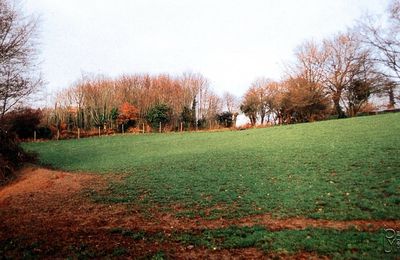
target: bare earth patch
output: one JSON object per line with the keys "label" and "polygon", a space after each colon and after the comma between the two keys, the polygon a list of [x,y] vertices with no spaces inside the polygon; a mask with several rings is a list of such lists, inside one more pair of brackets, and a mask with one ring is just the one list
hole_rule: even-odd
{"label": "bare earth patch", "polygon": [[[61,257],[74,256],[85,253],[90,257],[91,250],[109,255],[121,253],[117,249],[127,250],[124,254],[133,258],[153,255],[161,250],[171,258],[188,259],[204,258],[215,259],[251,259],[288,257],[288,255],[264,255],[261,250],[254,248],[227,250],[214,250],[203,248],[190,248],[173,241],[150,241],[141,239],[133,240],[131,238],[110,232],[114,228],[125,228],[131,230],[138,230],[152,233],[161,232],[168,238],[173,232],[180,231],[210,229],[226,227],[233,225],[244,226],[262,225],[271,230],[294,229],[303,229],[309,227],[316,227],[338,229],[342,230],[354,227],[359,230],[371,231],[386,227],[400,229],[400,220],[388,221],[366,220],[344,221],[319,220],[302,218],[274,219],[267,215],[261,215],[231,220],[224,219],[210,220],[205,220],[199,217],[194,219],[184,218],[176,218],[173,213],[154,211],[151,219],[144,217],[138,209],[131,205],[121,204],[107,204],[93,203],[89,196],[81,191],[86,188],[101,190],[107,186],[107,177],[91,174],[76,174],[50,170],[31,166],[23,169],[18,173],[18,177],[15,181],[0,189],[0,242],[7,245],[6,251],[13,257],[22,255],[21,248],[15,246],[16,243],[23,245],[23,249],[29,249],[29,245],[35,244],[32,250],[38,255],[46,257]],[[312,259],[320,256],[302,252],[291,256],[294,259]]]}

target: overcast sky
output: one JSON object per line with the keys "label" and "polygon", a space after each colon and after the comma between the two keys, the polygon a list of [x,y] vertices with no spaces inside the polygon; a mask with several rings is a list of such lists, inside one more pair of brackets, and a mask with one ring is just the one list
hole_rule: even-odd
{"label": "overcast sky", "polygon": [[242,95],[256,77],[263,76],[279,80],[283,72],[284,62],[292,58],[294,49],[306,39],[321,39],[350,26],[365,13],[382,14],[386,8],[388,1],[380,0],[201,0],[194,1],[185,0],[25,0],[24,4],[27,12],[40,15],[40,47],[43,72],[49,93],[68,87],[84,73],[102,74],[114,77],[126,73],[166,73],[177,75],[186,71],[199,72],[210,80],[212,88],[218,93],[229,91],[238,96]]}

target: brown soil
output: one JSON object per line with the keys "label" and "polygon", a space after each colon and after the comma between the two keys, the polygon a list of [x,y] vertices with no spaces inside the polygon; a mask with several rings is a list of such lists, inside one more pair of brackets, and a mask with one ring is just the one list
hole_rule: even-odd
{"label": "brown soil", "polygon": [[110,232],[114,228],[120,228],[143,231],[150,233],[162,232],[167,238],[175,231],[198,230],[226,227],[232,225],[246,226],[261,225],[271,230],[292,229],[303,229],[309,227],[344,229],[354,227],[359,230],[374,230],[385,227],[400,229],[400,221],[380,221],[374,220],[338,221],[307,219],[303,218],[275,219],[268,215],[261,215],[232,220],[222,219],[212,220],[181,218],[176,218],[173,213],[152,210],[152,218],[143,216],[139,210],[131,205],[93,203],[83,189],[102,190],[106,187],[107,179],[99,175],[85,174],[76,174],[56,171],[30,166],[20,171],[15,181],[0,189],[0,254],[7,254],[12,257],[19,257],[28,252],[47,258],[85,255],[91,257],[93,252],[102,253],[109,255],[121,253],[116,249],[125,250],[124,259],[128,255],[133,258],[150,256],[162,250],[167,257],[182,259],[250,259],[271,258],[316,259],[317,255],[301,252],[296,255],[265,255],[259,249],[253,248],[226,250],[216,250],[185,246],[173,241],[155,241],[139,239],[135,240],[127,236]]}

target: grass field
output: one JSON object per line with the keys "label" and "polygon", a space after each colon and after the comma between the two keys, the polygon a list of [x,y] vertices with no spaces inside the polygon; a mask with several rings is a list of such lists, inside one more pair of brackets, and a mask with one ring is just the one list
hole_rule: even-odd
{"label": "grass field", "polygon": [[314,218],[337,219],[400,219],[399,205],[400,201],[400,114],[361,118],[242,131],[203,133],[132,135],[52,142],[25,144],[26,148],[39,153],[41,163],[69,171],[125,174],[125,181],[111,184],[111,192],[100,199],[112,202],[139,202],[146,205],[153,204],[167,208],[176,204],[186,209],[188,214],[202,214],[211,207],[222,207],[223,211],[214,210],[209,217],[236,217],[244,215],[269,212],[278,217],[283,217],[300,215]]}
{"label": "grass field", "polygon": [[[283,219],[293,217],[333,220],[400,220],[400,113],[375,116],[240,131],[130,135],[35,143],[25,143],[24,148],[39,153],[40,163],[58,169],[79,173],[96,173],[109,176],[110,182],[107,189],[100,192],[87,190],[93,200],[99,203],[133,205],[140,208],[145,216],[152,217],[152,210],[172,213],[176,218],[233,219],[269,213],[273,218]],[[216,233],[226,239],[219,239],[221,247],[235,247],[258,246],[264,250],[281,251],[292,251],[303,250],[326,254],[332,257],[345,253],[349,256],[376,258],[376,248],[382,248],[380,237],[382,233],[374,233],[351,231],[328,231],[314,229],[306,231],[294,230],[279,231],[272,234],[263,229],[238,229],[248,235],[253,233],[251,242],[241,242],[235,246],[227,242],[232,235],[229,228]],[[176,241],[199,240],[200,245],[214,247],[200,234],[188,233],[176,235]],[[303,241],[307,233],[315,233],[326,241],[337,241],[322,243],[315,240]],[[348,246],[354,236],[361,236],[362,240],[372,244],[358,243],[360,247]],[[211,230],[206,237],[210,239],[216,231]],[[274,236],[279,238],[279,243],[272,243]],[[343,237],[343,243],[337,243],[338,237]],[[301,245],[297,248],[290,237]]]}

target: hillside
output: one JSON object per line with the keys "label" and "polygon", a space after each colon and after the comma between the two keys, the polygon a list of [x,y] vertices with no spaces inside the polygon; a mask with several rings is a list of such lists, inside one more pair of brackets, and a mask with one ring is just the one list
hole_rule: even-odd
{"label": "hillside", "polygon": [[122,174],[124,182],[110,183],[110,193],[97,198],[105,201],[129,202],[136,201],[140,197],[143,204],[156,204],[168,208],[179,202],[184,209],[181,214],[192,215],[195,211],[205,215],[208,208],[217,207],[208,217],[230,216],[230,217],[269,212],[279,217],[302,215],[314,218],[339,219],[400,219],[399,207],[400,153],[400,114],[390,114],[377,116],[356,118],[242,131],[203,133],[129,135],[51,142],[24,144],[27,149],[38,152],[42,164],[67,171]]}

